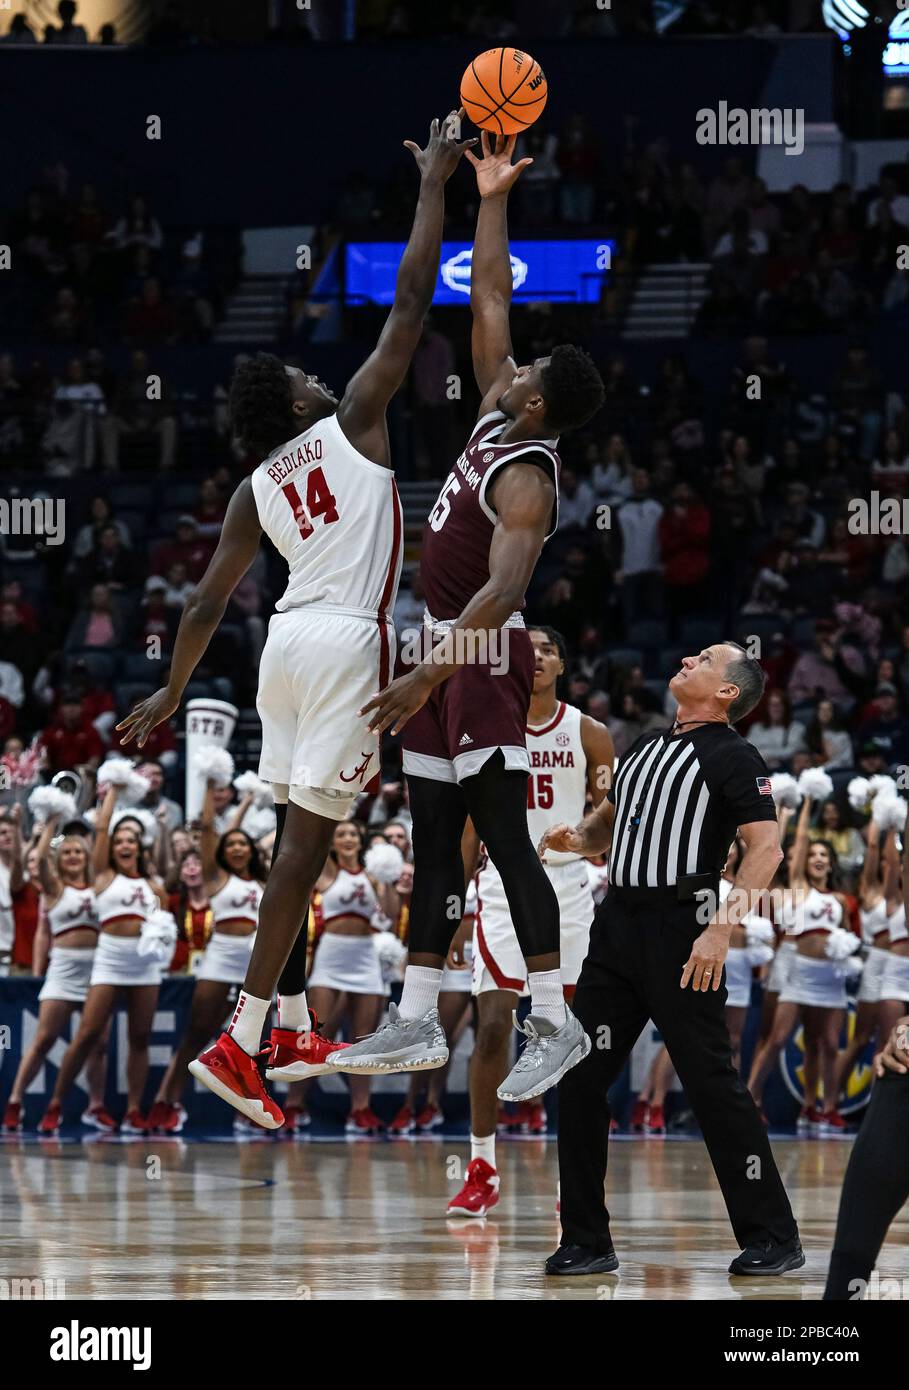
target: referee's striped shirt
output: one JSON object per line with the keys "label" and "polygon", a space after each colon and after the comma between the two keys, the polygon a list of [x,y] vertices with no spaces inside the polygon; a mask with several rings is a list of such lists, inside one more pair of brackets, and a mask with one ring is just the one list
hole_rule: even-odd
{"label": "referee's striped shirt", "polygon": [[620,760],[608,799],[616,806],[608,877],[615,887],[672,887],[682,875],[720,871],[740,825],[777,818],[766,765],[756,748],[726,724],[707,723],[670,737],[669,731],[644,734],[632,744]]}

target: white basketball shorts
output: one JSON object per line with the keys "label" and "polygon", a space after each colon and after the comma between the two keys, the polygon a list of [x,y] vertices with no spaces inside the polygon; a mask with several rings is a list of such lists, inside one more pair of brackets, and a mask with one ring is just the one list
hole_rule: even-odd
{"label": "white basketball shorts", "polygon": [[[519,994],[526,993],[526,967],[511,920],[507,901],[500,876],[490,862],[480,873],[477,883],[478,900],[475,919],[472,993],[477,994],[493,990],[511,990]],[[544,866],[558,897],[560,916],[560,968],[563,986],[572,990],[576,984],[588,949],[589,935],[595,909],[585,860],[577,860],[562,864]]]}

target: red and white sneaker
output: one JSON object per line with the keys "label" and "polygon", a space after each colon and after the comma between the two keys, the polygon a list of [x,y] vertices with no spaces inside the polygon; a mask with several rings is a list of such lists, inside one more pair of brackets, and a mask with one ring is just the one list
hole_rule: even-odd
{"label": "red and white sneaker", "polygon": [[633,1133],[642,1133],[646,1129],[649,1106],[646,1101],[639,1099],[634,1103],[630,1124],[630,1128]]}
{"label": "red and white sneaker", "polygon": [[465,1181],[461,1189],[453,1199],[448,1203],[447,1214],[451,1216],[460,1216],[472,1218],[483,1218],[499,1201],[499,1177],[496,1170],[484,1159],[478,1158],[468,1163]]}
{"label": "red and white sneaker", "polygon": [[416,1117],[415,1124],[417,1131],[426,1132],[441,1127],[444,1123],[444,1117],[440,1109],[436,1105],[426,1104]]}
{"label": "red and white sneaker", "polygon": [[398,1111],[388,1128],[389,1136],[400,1136],[412,1134],[416,1128],[414,1116],[411,1107],[405,1104]]}
{"label": "red and white sneaker", "polygon": [[350,1111],[345,1126],[345,1132],[351,1135],[368,1137],[382,1133],[385,1127],[379,1118],[367,1107]]}
{"label": "red and white sneaker", "polygon": [[23,1127],[22,1104],[17,1102],[8,1102],[5,1107],[2,1128],[4,1133],[20,1133]]}
{"label": "red and white sneaker", "polygon": [[184,1106],[168,1102],[155,1102],[147,1119],[148,1130],[163,1134],[179,1134],[183,1129],[188,1116]]}
{"label": "red and white sneaker", "polygon": [[809,1133],[816,1135],[820,1133],[823,1123],[823,1118],[821,1113],[816,1107],[810,1107],[805,1112],[805,1127]]}
{"label": "red and white sneaker", "polygon": [[268,1081],[282,1080],[293,1081],[321,1075],[333,1070],[327,1060],[330,1055],[346,1048],[352,1044],[326,1039],[317,1032],[318,1018],[310,1009],[311,1030],[305,1031],[283,1028],[273,1028],[270,1036],[269,1057],[265,1074]]}
{"label": "red and white sneaker", "polygon": [[305,1106],[295,1105],[285,1105],[284,1110],[285,1121],[282,1130],[290,1134],[301,1132],[311,1125],[311,1117]]}
{"label": "red and white sneaker", "polygon": [[666,1129],[663,1107],[651,1105],[648,1109],[647,1117],[645,1125],[645,1132],[652,1135],[665,1135]]}
{"label": "red and white sneaker", "polygon": [[138,1108],[133,1108],[126,1113],[120,1125],[120,1132],[124,1134],[145,1134],[149,1132],[149,1125],[148,1121]]}
{"label": "red and white sneaker", "polygon": [[62,1122],[62,1106],[58,1103],[51,1101],[38,1125],[38,1132],[42,1134],[57,1134]]}
{"label": "red and white sneaker", "polygon": [[117,1131],[117,1123],[104,1106],[99,1104],[88,1109],[81,1115],[81,1124],[94,1128],[100,1131],[112,1133]]}
{"label": "red and white sneaker", "polygon": [[257,1058],[271,1053],[269,1047],[252,1057],[242,1049],[228,1033],[222,1033],[215,1045],[190,1062],[188,1070],[210,1090],[246,1117],[263,1128],[272,1130],[281,1128],[284,1122],[282,1111],[266,1090]]}
{"label": "red and white sneaker", "polygon": [[542,1103],[528,1102],[525,1108],[525,1115],[523,1121],[524,1133],[539,1136],[548,1134],[548,1122],[545,1107]]}
{"label": "red and white sneaker", "polygon": [[843,1133],[847,1131],[847,1125],[843,1116],[836,1110],[822,1112],[820,1119],[820,1127],[822,1132],[827,1133]]}

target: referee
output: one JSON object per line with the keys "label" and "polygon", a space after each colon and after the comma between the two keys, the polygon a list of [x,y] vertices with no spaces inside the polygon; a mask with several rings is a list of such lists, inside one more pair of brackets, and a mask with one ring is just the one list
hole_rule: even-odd
{"label": "referee", "polygon": [[[677,718],[669,731],[644,733],[619,761],[613,786],[601,805],[576,828],[558,824],[547,832],[540,845],[590,856],[610,850],[609,889],[593,920],[589,948],[571,1006],[594,1045],[587,1058],[564,1076],[559,1086],[559,1150],[562,1244],[546,1263],[547,1274],[559,1275],[603,1273],[618,1268],[604,1196],[610,1114],[606,1097],[649,1018],[659,1028],[700,1125],[741,1252],[730,1264],[730,1274],[779,1275],[805,1264],[796,1223],[755,1105],[734,1067],[726,1022],[723,968],[731,926],[742,920],[757,895],[769,885],[782,857],[767,768],[759,753],[730,727],[759,703],[766,678],[760,665],[735,643],[725,641],[686,658],[668,686],[678,704]],[[737,831],[745,845],[732,892],[721,907],[717,898],[720,872]]]}

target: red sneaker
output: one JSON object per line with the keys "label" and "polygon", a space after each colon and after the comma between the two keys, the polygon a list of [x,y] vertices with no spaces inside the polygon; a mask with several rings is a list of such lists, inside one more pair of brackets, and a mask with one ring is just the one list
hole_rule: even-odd
{"label": "red sneaker", "polygon": [[522,1125],[522,1131],[527,1134],[539,1136],[548,1134],[548,1123],[545,1108],[542,1103],[532,1101],[523,1106]]}
{"label": "red sneaker", "polygon": [[421,1132],[428,1131],[441,1127],[444,1123],[444,1117],[440,1109],[436,1105],[427,1104],[417,1115],[415,1121],[416,1129]]}
{"label": "red sneaker", "polygon": [[5,1107],[2,1128],[3,1132],[10,1133],[20,1132],[23,1128],[22,1107],[21,1103],[8,1102]]}
{"label": "red sneaker", "polygon": [[[266,1091],[257,1057],[248,1055],[227,1033],[222,1033],[216,1044],[190,1063],[188,1070],[210,1090],[256,1124],[271,1130],[280,1128],[284,1122],[283,1112]],[[263,1057],[272,1051],[267,1047],[256,1056]]]}
{"label": "red sneaker", "polygon": [[621,1132],[619,1123],[615,1117],[611,1117],[610,1121],[609,1130],[610,1135]]}
{"label": "red sneaker", "polygon": [[633,1109],[630,1124],[631,1132],[640,1133],[644,1132],[647,1122],[647,1116],[649,1107],[646,1101],[639,1099],[635,1102]]}
{"label": "red sneaker", "polygon": [[810,1107],[805,1112],[805,1125],[810,1133],[818,1134],[823,1123],[823,1118],[821,1113],[816,1107]]}
{"label": "red sneaker", "polygon": [[360,1136],[370,1136],[380,1134],[384,1129],[384,1125],[367,1106],[350,1112],[345,1125],[345,1133]]}
{"label": "red sneaker", "polygon": [[133,1108],[127,1112],[120,1126],[120,1132],[124,1134],[144,1134],[149,1132],[150,1126],[148,1121],[138,1108]]}
{"label": "red sneaker", "polygon": [[407,1135],[413,1133],[416,1128],[412,1108],[405,1104],[398,1111],[388,1128],[388,1133],[393,1136]]}
{"label": "red sneaker", "polygon": [[648,1113],[645,1128],[646,1133],[654,1135],[665,1135],[666,1129],[663,1107],[651,1105],[648,1109]]}
{"label": "red sneaker", "polygon": [[181,1132],[187,1119],[187,1113],[183,1106],[168,1102],[155,1102],[147,1119],[148,1130],[163,1134],[177,1134]]}
{"label": "red sneaker", "polygon": [[59,1130],[62,1119],[62,1108],[59,1103],[51,1102],[48,1106],[38,1126],[38,1132],[44,1134],[56,1134]]}
{"label": "red sneaker", "polygon": [[97,1105],[89,1108],[81,1115],[81,1124],[106,1132],[117,1132],[117,1123],[103,1105]]}
{"label": "red sneaker", "polygon": [[460,1191],[448,1204],[447,1211],[448,1215],[482,1219],[499,1201],[499,1177],[496,1170],[482,1158],[478,1158],[468,1163],[465,1181]]}
{"label": "red sneaker", "polygon": [[837,1132],[841,1133],[846,1131],[847,1127],[844,1117],[836,1110],[833,1110],[822,1113],[820,1121],[823,1132]]}
{"label": "red sneaker", "polygon": [[311,1124],[311,1117],[304,1106],[290,1105],[284,1108],[285,1119],[282,1131],[291,1134],[299,1132]]}
{"label": "red sneaker", "polygon": [[497,1130],[501,1132],[512,1133],[516,1131],[519,1127],[519,1115],[517,1110],[513,1112],[507,1110],[504,1105],[500,1105],[497,1114]]}
{"label": "red sneaker", "polygon": [[324,1074],[334,1069],[326,1061],[331,1054],[344,1049],[351,1044],[326,1039],[317,1032],[318,1020],[314,1012],[310,1010],[311,1030],[303,1031],[277,1027],[271,1031],[268,1062],[265,1075],[268,1081],[282,1080],[295,1081]]}

